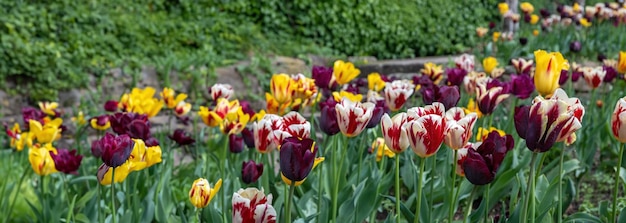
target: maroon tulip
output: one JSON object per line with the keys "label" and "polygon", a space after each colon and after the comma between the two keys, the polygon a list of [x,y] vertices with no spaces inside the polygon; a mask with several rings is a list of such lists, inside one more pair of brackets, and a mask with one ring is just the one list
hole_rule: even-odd
{"label": "maroon tulip", "polygon": [[146,140],[144,140],[145,145],[148,147],[159,146],[159,141],[155,137],[151,137]]}
{"label": "maroon tulip", "polygon": [[456,105],[460,99],[460,94],[459,90],[457,86],[441,86],[433,85],[432,87],[426,88],[421,88],[420,91],[424,104],[429,105],[435,102],[439,102],[443,104],[446,110],[456,106]]}
{"label": "maroon tulip", "polygon": [[546,9],[540,9],[540,13],[543,18],[547,18],[550,17],[550,12]]}
{"label": "maroon tulip", "polygon": [[606,73],[605,78],[604,76],[603,82],[612,82],[617,76],[617,72],[615,68],[611,66],[609,66],[603,65],[603,69]]}
{"label": "maroon tulip", "polygon": [[528,43],[528,39],[524,37],[520,37],[522,38],[519,38],[519,43],[523,46],[524,46]]}
{"label": "maroon tulip", "polygon": [[312,169],[317,151],[317,146],[312,139],[300,139],[293,137],[283,140],[280,152],[280,170],[284,176],[286,178],[293,182],[304,180],[308,175]]}
{"label": "maroon tulip", "polygon": [[55,168],[59,171],[68,174],[76,174],[79,167],[81,163],[83,156],[77,154],[77,150],[68,151],[67,149],[58,149],[55,155],[51,150],[50,154],[55,164]]}
{"label": "maroon tulip", "polygon": [[114,136],[108,132],[102,139],[92,142],[92,153],[97,154],[101,154],[101,158],[104,163],[108,166],[113,167],[117,167],[121,165],[126,162],[129,157],[134,145],[134,141],[127,135]]}
{"label": "maroon tulip", "polygon": [[116,133],[120,135],[124,134],[128,134],[132,138],[141,139],[145,141],[151,137],[150,130],[150,126],[147,115],[141,115],[133,113],[122,113],[118,112],[110,116],[109,120],[111,123],[111,129]]}
{"label": "maroon tulip", "polygon": [[413,79],[413,83],[416,87],[419,86],[420,86],[420,90],[422,88],[431,88],[435,85],[434,84],[430,78],[426,75],[421,75],[417,76],[413,76],[412,81]]}
{"label": "maroon tulip", "polygon": [[600,52],[597,56],[597,60],[600,62],[604,62],[605,59],[607,59],[606,55],[601,53]]}
{"label": "maroon tulip", "polygon": [[338,125],[336,112],[335,110],[335,106],[337,103],[332,97],[327,100],[319,103],[321,113],[319,120],[319,126],[321,130],[325,133],[330,136],[337,134],[340,130]]}
{"label": "maroon tulip", "polygon": [[568,70],[562,70],[559,78],[559,85],[562,85],[566,83],[569,77]]}
{"label": "maroon tulip", "polygon": [[334,87],[335,83],[331,83],[331,82],[333,75],[333,68],[331,67],[317,66],[313,66],[312,69],[312,77],[315,81],[315,83],[319,88],[324,89],[330,89]]}
{"label": "maroon tulip", "polygon": [[173,134],[168,136],[170,139],[174,140],[177,144],[181,146],[190,145],[196,142],[195,141],[195,140],[187,134],[187,132],[183,129],[176,129]]}
{"label": "maroon tulip", "polygon": [[254,135],[253,130],[247,127],[246,128],[245,127],[241,133],[241,134],[243,138],[244,142],[248,148],[255,148]]}
{"label": "maroon tulip", "polygon": [[572,41],[570,44],[570,51],[575,53],[580,52],[582,48],[582,44],[578,41]]}
{"label": "maroon tulip", "polygon": [[484,185],[492,182],[494,179],[499,167],[504,159],[507,152],[511,150],[514,145],[514,141],[512,135],[500,136],[497,131],[492,131],[477,149],[467,149],[467,155],[463,162],[463,170],[467,179],[473,184],[478,185]]}
{"label": "maroon tulip", "polygon": [[30,119],[35,120],[41,123],[43,123],[43,119],[46,115],[40,110],[29,106],[22,109],[22,116],[25,124],[27,127]]}
{"label": "maroon tulip", "polygon": [[238,134],[230,134],[229,137],[229,149],[231,153],[241,153],[245,149],[245,145],[242,137],[237,135]]}
{"label": "maroon tulip", "polygon": [[105,102],[104,107],[105,111],[112,112],[116,112],[118,109],[118,102],[114,100],[110,100]]}
{"label": "maroon tulip", "polygon": [[245,100],[239,100],[241,108],[242,106],[242,111],[246,114],[247,114],[251,117],[253,117],[256,113],[251,107],[249,102]]}
{"label": "maroon tulip", "polygon": [[468,72],[463,69],[459,68],[447,68],[445,72],[446,72],[447,78],[447,85],[454,86],[460,86],[463,82],[464,79]]}
{"label": "maroon tulip", "polygon": [[487,89],[489,89],[497,87],[502,87],[502,93],[508,94],[509,92],[510,94],[510,86],[508,83],[500,81],[501,80],[495,79],[490,79],[492,80],[488,81],[486,85]]}
{"label": "maroon tulip", "polygon": [[572,76],[571,78],[572,82],[577,82],[583,75],[583,73],[581,69],[576,69],[572,71]]}
{"label": "maroon tulip", "polygon": [[263,172],[263,164],[261,163],[256,163],[252,160],[245,162],[242,163],[242,181],[247,184],[250,184],[255,182],[259,179]]}
{"label": "maroon tulip", "polygon": [[380,122],[380,120],[384,113],[388,113],[385,102],[385,100],[379,100],[374,104],[376,105],[373,110],[372,115],[372,117],[366,127],[367,128],[373,128],[377,126]]}
{"label": "maroon tulip", "polygon": [[511,79],[509,83],[509,85],[510,93],[514,95],[518,98],[521,99],[525,99],[529,97],[535,89],[533,80],[530,76],[526,75],[511,75]]}

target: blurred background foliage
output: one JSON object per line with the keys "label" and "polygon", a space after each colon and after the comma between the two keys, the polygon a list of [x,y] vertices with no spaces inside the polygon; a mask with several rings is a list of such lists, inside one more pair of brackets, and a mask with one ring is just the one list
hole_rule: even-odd
{"label": "blurred background foliage", "polygon": [[227,65],[255,54],[265,55],[272,54],[294,56],[310,53],[324,55],[369,55],[381,58],[401,58],[432,55],[442,55],[466,51],[476,43],[474,28],[479,25],[485,26],[491,20],[498,18],[496,7],[498,0],[423,0],[407,2],[402,0],[341,0],[337,1],[295,0],[272,0],[260,1],[238,0],[149,0],[139,2],[118,0],[94,0],[78,2],[67,0],[42,1],[32,0],[0,0],[0,87],[9,93],[26,95],[35,100],[55,100],[57,91],[88,85],[90,73],[97,77],[107,75],[110,68],[123,67],[138,72],[142,65],[154,66],[158,69],[164,66],[163,61],[174,61],[178,64],[213,67]]}

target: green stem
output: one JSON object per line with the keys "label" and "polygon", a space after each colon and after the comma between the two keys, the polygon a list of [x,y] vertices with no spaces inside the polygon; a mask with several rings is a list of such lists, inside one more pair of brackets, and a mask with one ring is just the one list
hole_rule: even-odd
{"label": "green stem", "polygon": [[395,187],[396,207],[396,223],[400,223],[401,216],[400,203],[400,178],[399,174],[400,162],[400,156],[396,156],[395,165]]}
{"label": "green stem", "polygon": [[[387,157],[385,156],[383,156],[381,162],[380,166],[379,164],[379,170],[378,168],[379,173],[384,174],[383,171],[384,167],[386,167],[386,163]],[[375,222],[376,219],[375,219],[377,211],[375,209],[371,214],[369,222]],[[381,185],[379,181],[376,188],[376,192],[375,195],[377,198],[380,191],[380,187]]]}
{"label": "green stem", "polygon": [[331,182],[335,181],[335,185],[331,185],[333,186],[332,197],[332,217],[333,223],[336,223],[337,212],[338,196],[337,198],[338,190],[338,183],[337,183],[339,176],[338,178],[339,173],[337,171],[338,167],[337,166],[338,159],[337,154],[337,150],[339,149],[338,142],[338,137],[342,137],[338,135],[337,135],[333,137],[333,143],[334,145],[332,149],[331,147],[332,159],[331,171],[332,173],[332,178]]}
{"label": "green stem", "polygon": [[[72,207],[71,202],[69,196],[70,192],[69,191],[69,187],[67,182],[67,178],[65,174],[62,174],[63,181],[65,193],[66,200],[67,198],[68,207]],[[73,211],[72,209],[68,209],[68,212],[66,218],[66,222],[72,222],[71,219],[71,218],[73,215]]]}
{"label": "green stem", "polygon": [[[361,143],[357,146],[359,146],[359,154],[357,155],[358,159],[357,179],[357,182],[361,182],[361,177],[360,179],[361,174],[362,162],[362,156],[366,147],[365,145],[366,134],[362,134],[358,137],[361,137]],[[356,223],[357,217],[357,211],[355,211],[354,214],[354,220]],[[359,202],[355,203],[355,210],[357,210],[360,208],[358,206]]]}
{"label": "green stem", "polygon": [[[434,174],[438,172],[435,171],[437,168],[437,163],[436,154],[432,160],[432,164],[431,168],[429,172],[433,175],[430,176],[431,179],[435,179]],[[429,196],[429,201],[430,199],[429,205],[430,203],[430,209],[428,215],[428,219],[432,219],[432,215],[434,207],[434,196]],[[429,193],[433,193],[434,191],[434,182],[430,182],[430,188]]]}
{"label": "green stem", "polygon": [[[21,193],[15,193],[14,192],[13,197],[9,204],[9,208],[7,213],[8,213],[6,217],[4,222],[9,222],[10,217],[12,213],[13,208],[15,203],[16,198],[17,200],[17,195]],[[23,181],[30,172],[26,169],[27,170],[24,170],[20,179],[17,185],[16,189],[19,191],[23,182]]]}
{"label": "green stem", "polygon": [[490,209],[489,202],[490,184],[487,184],[484,196],[485,205],[484,214],[485,215],[483,219],[485,223],[488,221],[489,217],[489,207]]}
{"label": "green stem", "polygon": [[566,147],[564,146],[560,156],[559,167],[559,184],[557,190],[558,188],[558,209],[557,211],[558,215],[557,222],[560,223],[562,222],[563,210],[563,191],[562,193],[563,167],[564,158]]}
{"label": "green stem", "polygon": [[46,209],[46,204],[45,187],[45,177],[42,175],[40,175],[40,181],[41,185],[40,186],[41,198],[41,202],[42,208],[41,212],[44,220],[47,219],[46,213],[47,207]]}
{"label": "green stem", "polygon": [[295,187],[295,181],[292,181],[292,182],[289,188],[289,195],[287,196],[285,213],[286,215],[286,223],[291,223],[291,202],[293,195]]}
{"label": "green stem", "polygon": [[[532,156],[530,163],[530,173],[528,182],[527,187],[526,197],[522,211],[522,221],[519,222],[528,222],[528,211],[529,205],[530,203],[534,203],[534,189],[533,189],[535,170],[535,166],[534,164],[536,160],[537,155],[538,154],[534,152],[533,151]],[[531,218],[535,218],[532,216],[531,214]]]}
{"label": "green stem", "polygon": [[448,218],[448,222],[452,222],[454,218],[455,204],[455,198],[454,193],[456,185],[456,178],[457,174],[456,173],[456,169],[458,164],[457,159],[458,154],[458,150],[453,150],[454,155],[452,173],[451,189],[450,194],[451,197],[450,202],[449,213]]}
{"label": "green stem", "polygon": [[116,221],[116,217],[115,200],[115,183],[114,179],[115,173],[115,167],[112,167],[111,184],[111,204],[112,222],[115,223]]}
{"label": "green stem", "polygon": [[197,208],[195,208],[196,216],[196,222],[199,223],[201,222],[201,209]]}
{"label": "green stem", "polygon": [[620,179],[620,171],[621,169],[624,150],[624,144],[620,144],[620,148],[619,152],[618,163],[615,178],[614,188],[612,200],[612,212],[610,217],[611,221],[609,222],[615,222],[618,213],[617,212],[617,195],[619,191]]}
{"label": "green stem", "polygon": [[467,210],[464,216],[464,220],[463,221],[464,223],[467,222],[468,218],[471,213],[473,206],[473,200],[475,193],[477,189],[478,188],[474,186],[467,201]]}
{"label": "green stem", "polygon": [[[228,145],[229,145],[228,140],[229,140],[227,136],[224,137],[226,137],[223,143],[224,143],[223,148],[220,154],[220,163],[221,161],[220,168],[220,176],[226,176],[225,173],[225,168],[228,164],[227,159],[227,154],[229,150]],[[227,216],[226,211],[227,209],[225,201],[225,197],[227,192],[227,188],[223,188],[224,192],[220,194],[220,201],[222,209],[222,222],[228,222],[227,220]],[[269,170],[273,173],[273,169]]]}
{"label": "green stem", "polygon": [[422,190],[423,174],[425,167],[425,159],[420,159],[420,165],[418,182],[417,187],[417,193],[418,191],[417,198],[416,209],[415,214],[414,223],[416,223],[420,222],[419,218],[420,214],[421,203],[422,195]]}

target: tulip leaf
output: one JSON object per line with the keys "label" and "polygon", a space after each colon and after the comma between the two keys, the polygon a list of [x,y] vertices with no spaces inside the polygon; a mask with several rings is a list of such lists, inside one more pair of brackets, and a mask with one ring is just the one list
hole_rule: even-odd
{"label": "tulip leaf", "polygon": [[[405,203],[400,202],[402,216],[407,219],[408,222],[413,222],[415,217],[414,213],[407,207],[403,204]],[[394,205],[396,200],[395,197],[387,195],[380,195],[390,200]],[[391,216],[392,214],[388,215]]]}
{"label": "tulip leaf", "polygon": [[90,190],[79,199],[75,204],[76,208],[80,208],[85,207],[85,206],[89,200],[90,201],[95,196],[98,190],[99,189],[93,189],[95,190]]}
{"label": "tulip leaf", "polygon": [[620,212],[618,217],[618,221],[616,222],[626,222],[626,207],[624,207]]}
{"label": "tulip leaf", "polygon": [[88,223],[93,222],[89,220],[87,216],[81,213],[77,214],[76,214],[73,219],[77,222],[78,222]]}
{"label": "tulip leaf", "polygon": [[624,184],[625,182],[626,184],[626,169],[624,167],[620,167],[620,178]]}
{"label": "tulip leaf", "polygon": [[71,185],[75,184],[79,184],[85,182],[89,183],[90,182],[97,182],[97,177],[94,175],[90,175],[86,176],[82,176],[74,178],[73,177],[70,181],[69,179],[69,184]]}
{"label": "tulip leaf", "polygon": [[602,223],[602,220],[599,218],[590,214],[586,213],[578,212],[567,217],[564,221],[566,223],[586,222],[591,223]]}
{"label": "tulip leaf", "polygon": [[142,216],[141,221],[143,223],[151,223],[154,217],[155,209],[154,201],[152,200],[145,200],[144,203],[144,212]]}
{"label": "tulip leaf", "polygon": [[129,209],[127,209],[119,219],[119,222],[132,222],[133,214],[131,210]]}

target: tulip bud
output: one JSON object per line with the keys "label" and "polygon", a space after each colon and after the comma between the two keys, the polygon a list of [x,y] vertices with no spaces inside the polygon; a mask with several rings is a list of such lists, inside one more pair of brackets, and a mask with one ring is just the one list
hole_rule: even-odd
{"label": "tulip bud", "polygon": [[134,145],[134,143],[128,135],[114,136],[108,132],[104,137],[100,139],[98,143],[92,143],[93,146],[95,144],[99,146],[101,143],[102,153],[101,160],[108,166],[113,167],[117,167],[121,165],[126,162],[129,157]]}
{"label": "tulip bud", "polygon": [[245,149],[245,145],[242,137],[235,134],[231,134],[230,136],[229,134],[229,151],[232,153],[241,153]]}
{"label": "tulip bud", "polygon": [[313,167],[315,159],[315,155],[317,152],[317,147],[312,139],[300,139],[291,137],[283,140],[280,152],[280,170],[283,177],[291,182],[303,182],[311,171]]}
{"label": "tulip bud", "polygon": [[254,135],[253,131],[249,128],[247,127],[242,130],[241,134],[245,143],[248,148],[255,148]]}
{"label": "tulip bud", "polygon": [[82,159],[82,155],[77,154],[77,150],[68,151],[67,149],[58,149],[56,154],[50,151],[50,155],[54,161],[55,168],[61,172],[68,174],[75,174],[81,163]]}
{"label": "tulip bud", "polygon": [[192,187],[189,192],[189,197],[191,204],[197,208],[202,208],[206,207],[219,190],[222,183],[222,179],[219,179],[213,188],[212,188],[207,180],[203,178],[199,178],[193,182]]}
{"label": "tulip bud", "polygon": [[576,52],[580,52],[580,51],[582,48],[582,46],[580,42],[578,41],[572,41],[570,44],[570,51],[576,53]]}
{"label": "tulip bud", "polygon": [[252,160],[250,160],[250,161],[242,163],[242,181],[247,184],[250,184],[256,182],[262,174],[263,172],[263,164],[261,163],[256,163]]}
{"label": "tulip bud", "polygon": [[191,138],[188,134],[184,129],[176,129],[173,134],[168,136],[170,139],[174,140],[177,144],[181,146],[190,145],[196,142],[195,141],[192,137]]}
{"label": "tulip bud", "polygon": [[105,111],[112,112],[116,112],[118,109],[118,102],[114,100],[110,100],[105,102],[104,107]]}

